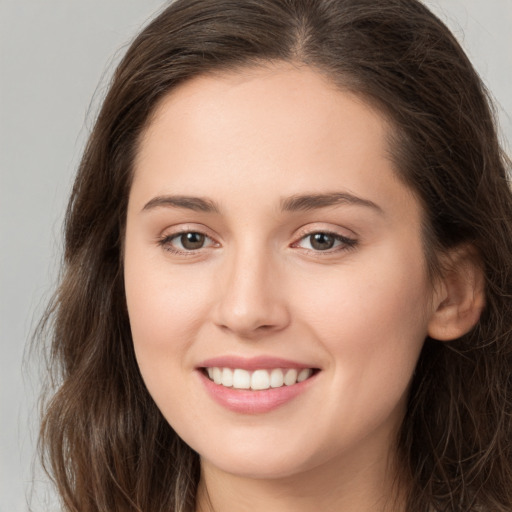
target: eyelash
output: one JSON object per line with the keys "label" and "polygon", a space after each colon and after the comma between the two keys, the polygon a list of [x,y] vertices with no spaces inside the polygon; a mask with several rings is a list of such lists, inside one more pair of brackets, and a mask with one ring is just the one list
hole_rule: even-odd
{"label": "eyelash", "polygon": [[[326,235],[333,238],[335,243],[338,242],[340,245],[336,248],[332,248],[325,250],[305,249],[308,253],[316,255],[327,254],[331,254],[344,251],[348,251],[355,248],[358,244],[357,240],[343,236],[337,233],[326,230],[318,230],[303,234],[298,241],[291,245],[296,248],[300,242],[318,234]],[[205,248],[203,247],[194,250],[180,250],[175,248],[171,245],[172,241],[186,234],[195,234],[204,236],[205,238],[213,241],[210,237],[201,231],[189,230],[183,230],[172,234],[164,236],[158,240],[158,244],[165,250],[173,254],[183,256],[194,256],[199,251]]]}

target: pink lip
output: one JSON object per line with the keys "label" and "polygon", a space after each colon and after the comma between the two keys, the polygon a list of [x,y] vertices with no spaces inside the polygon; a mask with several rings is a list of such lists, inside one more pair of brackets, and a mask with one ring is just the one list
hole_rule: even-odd
{"label": "pink lip", "polygon": [[222,356],[205,360],[197,365],[197,368],[219,367],[222,368],[237,368],[244,369],[248,371],[252,371],[260,369],[287,368],[294,368],[299,370],[305,368],[314,368],[310,365],[284,359],[266,356],[262,356],[250,358],[243,358],[239,356]]}

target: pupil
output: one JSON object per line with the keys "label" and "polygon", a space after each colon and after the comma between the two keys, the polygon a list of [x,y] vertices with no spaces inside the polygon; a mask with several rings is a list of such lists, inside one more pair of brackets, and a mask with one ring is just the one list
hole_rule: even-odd
{"label": "pupil", "polygon": [[184,248],[189,250],[193,250],[201,248],[204,243],[205,236],[199,233],[188,233],[181,235],[181,242]]}
{"label": "pupil", "polygon": [[311,244],[314,249],[321,250],[326,250],[331,248],[334,244],[335,238],[330,235],[323,233],[317,233],[312,235],[311,236]]}

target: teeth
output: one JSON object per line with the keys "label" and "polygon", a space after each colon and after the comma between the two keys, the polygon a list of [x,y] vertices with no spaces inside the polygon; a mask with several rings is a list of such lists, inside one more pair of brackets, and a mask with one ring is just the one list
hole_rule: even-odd
{"label": "teeth", "polygon": [[251,390],[262,390],[270,388],[270,377],[268,371],[264,370],[257,370],[252,373],[251,379]]}
{"label": "teeth", "polygon": [[273,369],[270,375],[270,385],[273,389],[274,388],[280,387],[284,385],[284,378],[283,371],[280,369]]}
{"label": "teeth", "polygon": [[222,371],[220,368],[216,367],[213,370],[213,379],[216,384],[221,384],[222,382]]}
{"label": "teeth", "polygon": [[232,386],[237,389],[250,389],[251,381],[250,373],[248,371],[241,369],[235,369],[233,372],[233,382]]}
{"label": "teeth", "polygon": [[265,390],[271,388],[278,388],[285,385],[290,386],[308,379],[314,371],[310,368],[305,368],[299,371],[296,369],[282,369],[278,368],[270,370],[260,369],[252,372],[242,369],[235,369],[214,367],[206,369],[209,377],[216,384],[239,389]]}
{"label": "teeth", "polygon": [[229,368],[223,368],[222,371],[222,382],[221,382],[223,386],[229,387],[233,386],[233,371]]}
{"label": "teeth", "polygon": [[297,379],[297,382],[301,382],[305,380],[311,376],[312,370],[307,368],[303,369],[298,373]]}
{"label": "teeth", "polygon": [[297,381],[298,372],[294,369],[291,369],[287,371],[285,375],[284,380],[285,385],[289,386],[295,384]]}

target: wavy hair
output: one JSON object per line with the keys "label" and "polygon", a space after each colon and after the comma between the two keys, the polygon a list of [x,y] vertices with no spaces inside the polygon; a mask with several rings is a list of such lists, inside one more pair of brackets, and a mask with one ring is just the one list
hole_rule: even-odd
{"label": "wavy hair", "polygon": [[44,466],[53,477],[66,512],[181,512],[193,510],[200,472],[199,457],[176,434],[161,415],[145,387],[135,360],[124,294],[122,251],[126,212],[134,158],[142,134],[161,99],[176,86],[198,75],[282,60],[309,66],[326,75],[342,89],[354,92],[377,108],[393,126],[392,155],[398,174],[423,204],[425,253],[432,274],[442,272],[436,256],[461,244],[470,244],[478,254],[485,276],[486,306],[476,327],[467,335],[447,343],[427,338],[412,381],[406,414],[398,441],[399,458],[410,483],[406,504],[409,512],[446,511],[478,511],[509,512],[512,508],[512,299],[512,199],[507,174],[511,164],[500,148],[492,106],[485,87],[458,43],[445,25],[417,0],[178,0],[173,2],[136,37],[116,71],[80,163],[66,214],[64,265],[60,284],[36,338],[45,340],[52,386],[43,406],[40,446]]}

